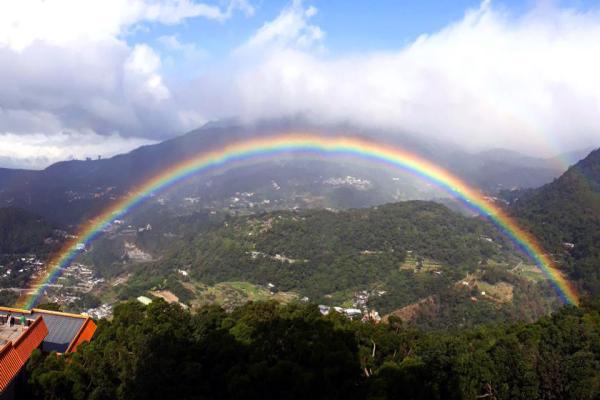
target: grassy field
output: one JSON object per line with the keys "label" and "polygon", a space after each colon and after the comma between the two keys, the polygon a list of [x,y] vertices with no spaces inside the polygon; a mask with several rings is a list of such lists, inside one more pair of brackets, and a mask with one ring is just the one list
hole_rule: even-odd
{"label": "grassy field", "polygon": [[443,264],[437,262],[433,260],[426,258],[421,258],[420,263],[418,257],[412,253],[408,253],[405,260],[400,267],[401,270],[411,270],[417,273],[424,273],[429,272],[438,271],[443,269]]}
{"label": "grassy field", "polygon": [[480,292],[485,292],[485,298],[502,303],[508,303],[512,301],[513,295],[513,285],[505,282],[499,282],[493,285],[483,281],[478,280],[475,282]]}
{"label": "grassy field", "polygon": [[521,264],[511,270],[511,272],[518,276],[528,280],[536,282],[543,281],[548,279],[540,269],[540,268],[535,265],[531,264]]}
{"label": "grassy field", "polygon": [[207,304],[217,304],[221,305],[226,309],[231,309],[251,301],[275,300],[282,303],[288,303],[298,298],[298,294],[291,292],[282,292],[272,293],[265,287],[246,282],[222,282],[213,286],[209,286],[201,284],[196,284],[195,287],[197,295],[197,299],[191,304],[194,306],[199,306]]}
{"label": "grassy field", "polygon": [[353,289],[350,289],[331,293],[325,296],[324,304],[331,305],[340,306],[345,308],[349,308],[353,307],[353,303],[355,290]]}

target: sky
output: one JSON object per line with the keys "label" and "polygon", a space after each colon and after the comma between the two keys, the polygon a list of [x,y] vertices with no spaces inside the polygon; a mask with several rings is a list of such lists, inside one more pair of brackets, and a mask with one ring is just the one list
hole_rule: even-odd
{"label": "sky", "polygon": [[246,122],[300,115],[319,123],[348,122],[355,126],[380,129],[392,135],[405,132],[458,143],[472,150],[501,147],[543,157],[600,144],[600,2],[589,0],[526,0],[482,1],[386,0],[367,2],[332,0],[204,0],[20,0],[0,2],[0,167],[41,169],[58,160],[112,155],[179,135],[214,120],[234,117]]}

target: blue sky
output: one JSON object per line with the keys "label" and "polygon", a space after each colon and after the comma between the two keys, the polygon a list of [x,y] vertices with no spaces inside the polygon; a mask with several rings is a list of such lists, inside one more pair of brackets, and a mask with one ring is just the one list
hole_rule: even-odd
{"label": "blue sky", "polygon": [[[349,53],[395,49],[407,45],[420,35],[435,32],[455,21],[460,20],[468,9],[478,8],[481,2],[476,0],[454,0],[450,1],[428,0],[407,1],[403,0],[353,1],[337,0],[317,1],[304,1],[307,6],[315,6],[319,10],[313,22],[322,28],[326,34],[327,49],[330,54]],[[254,14],[249,17],[237,12],[229,21],[217,21],[197,18],[178,25],[170,26],[157,23],[148,24],[142,29],[137,29],[123,37],[131,44],[143,42],[157,43],[161,36],[175,36],[183,43],[193,43],[206,52],[204,63],[214,63],[241,44],[266,22],[274,20],[285,7],[289,6],[290,1],[281,1],[263,0],[253,3]],[[494,4],[513,13],[520,13],[530,6],[533,1],[527,0],[495,1]]]}
{"label": "blue sky", "polygon": [[318,123],[349,122],[359,127],[377,128],[393,134],[407,132],[460,143],[474,151],[492,147],[504,147],[544,155],[600,144],[600,75],[600,4],[592,0],[396,1],[289,0],[285,1],[249,0],[21,0],[17,2],[0,2],[0,142],[0,165],[37,168],[68,157],[107,156],[178,135],[212,120],[234,117],[245,122],[302,114]]}
{"label": "blue sky", "polygon": [[[376,1],[315,0],[303,2],[305,6],[314,6],[318,11],[312,21],[326,33],[324,41],[328,56],[394,50],[408,45],[421,35],[434,33],[463,18],[466,12],[480,7],[482,0],[454,0],[450,1],[430,0],[380,0]],[[207,68],[217,65],[264,24],[277,18],[281,11],[290,5],[291,0],[260,0],[250,3],[254,13],[250,16],[235,12],[229,20],[222,21],[200,18],[189,19],[175,25],[167,25],[159,23],[147,23],[136,27],[121,37],[131,45],[138,43],[149,43],[168,60],[164,67],[164,75],[199,75]],[[493,6],[511,16],[517,17],[536,7],[553,6],[565,9],[588,10],[595,5],[593,0],[495,0]],[[197,60],[187,67],[181,51],[171,51],[160,44],[163,36],[172,36],[182,43],[195,46],[198,51]],[[224,5],[223,1],[205,2],[218,7]]]}
{"label": "blue sky", "polygon": [[[396,49],[415,40],[419,35],[433,33],[462,18],[467,10],[479,8],[481,0],[454,0],[450,1],[430,0],[381,0],[373,1],[316,0],[303,2],[308,6],[315,6],[319,11],[313,21],[326,32],[327,49],[333,53],[347,53]],[[131,44],[142,42],[154,42],[160,37],[166,35],[174,35],[182,42],[193,43],[205,50],[214,59],[225,56],[249,37],[265,23],[274,19],[291,2],[284,0],[260,0],[253,3],[254,14],[249,17],[239,13],[234,14],[228,21],[217,21],[197,18],[172,26],[157,23],[147,24],[144,29],[138,29],[123,37]],[[533,0],[504,0],[493,2],[494,6],[516,16],[540,3]],[[591,1],[576,0],[552,1],[562,7],[585,9],[592,5]],[[219,1],[207,3],[218,5]]]}

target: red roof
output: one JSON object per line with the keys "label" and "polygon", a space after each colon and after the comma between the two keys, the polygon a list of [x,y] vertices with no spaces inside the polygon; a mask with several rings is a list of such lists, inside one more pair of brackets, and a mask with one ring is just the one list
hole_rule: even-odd
{"label": "red roof", "polygon": [[42,317],[38,317],[27,329],[21,336],[14,341],[14,346],[21,359],[27,360],[35,348],[36,349],[40,345],[48,333],[48,329]]}
{"label": "red roof", "polygon": [[8,342],[0,351],[0,392],[5,390],[27,361],[34,349],[38,348],[48,333],[47,327],[42,318],[38,317],[14,342]]}
{"label": "red roof", "polygon": [[96,330],[96,324],[89,316],[67,349],[65,353],[75,352],[80,344],[84,342],[89,342],[93,336]]}
{"label": "red roof", "polygon": [[12,342],[8,342],[0,351],[0,392],[4,391],[8,386],[12,380],[19,372],[23,366],[24,362],[19,356],[12,344]]}
{"label": "red roof", "polygon": [[[48,333],[43,342],[43,351],[55,351],[60,354],[74,352],[81,343],[91,339],[96,329],[96,324],[89,316],[80,314],[74,314],[35,308],[31,310],[25,310],[0,306],[0,315],[22,315],[28,318],[35,318],[41,315],[44,319],[46,325],[48,329]],[[76,324],[69,320],[77,320],[80,322]]]}

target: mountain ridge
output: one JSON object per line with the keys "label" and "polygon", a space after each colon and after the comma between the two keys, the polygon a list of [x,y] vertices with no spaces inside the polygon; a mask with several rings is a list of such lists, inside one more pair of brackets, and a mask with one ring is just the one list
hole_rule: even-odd
{"label": "mountain ridge", "polygon": [[600,294],[600,245],[600,175],[600,149],[596,149],[585,158],[569,168],[563,175],[540,188],[516,193],[511,201],[511,211],[544,245],[547,249],[557,255],[573,279],[592,296]]}
{"label": "mountain ridge", "polygon": [[[384,132],[367,131],[342,125],[323,127],[293,121],[266,122],[249,126],[210,124],[177,137],[160,143],[142,146],[128,153],[97,160],[73,160],[56,163],[41,171],[0,169],[0,205],[17,205],[61,223],[76,225],[86,218],[91,218],[111,201],[127,192],[133,187],[178,162],[201,152],[241,139],[290,131],[310,131],[320,135],[335,135],[354,131],[358,135],[395,146],[400,146],[427,159],[433,160],[441,166],[454,172],[474,185],[490,192],[521,184],[527,187],[534,186],[550,180],[560,172],[543,160],[537,165],[526,167],[489,157],[467,153],[450,144],[420,139],[417,135],[403,134],[394,136]],[[330,178],[349,175],[348,165],[323,159],[322,163],[330,165]],[[276,166],[287,180],[300,178],[292,168],[298,160],[289,160],[284,164]],[[392,189],[382,189],[383,199],[374,202],[395,201]],[[223,173],[222,177],[235,178],[241,170],[232,169]],[[265,178],[274,168],[267,167],[254,171]],[[356,204],[365,207],[375,203],[367,201]],[[324,168],[314,168],[315,177]],[[391,171],[382,171],[383,175],[391,175]],[[401,190],[410,192],[410,186]],[[527,157],[527,164],[533,162]],[[312,164],[306,163],[308,169]]]}

